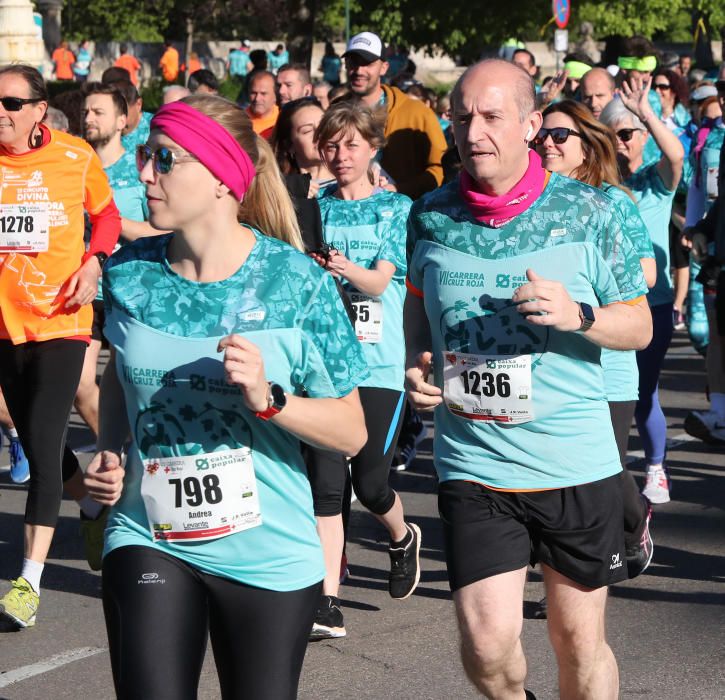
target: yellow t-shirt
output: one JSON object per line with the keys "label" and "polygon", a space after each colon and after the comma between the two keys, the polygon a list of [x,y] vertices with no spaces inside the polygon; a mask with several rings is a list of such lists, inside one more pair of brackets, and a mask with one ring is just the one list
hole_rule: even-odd
{"label": "yellow t-shirt", "polygon": [[50,129],[50,141],[40,148],[18,156],[0,151],[0,205],[28,203],[41,206],[49,213],[49,251],[38,253],[0,252],[0,338],[9,339],[15,344],[26,342],[90,335],[93,314],[91,305],[69,310],[63,308],[66,299],[63,295],[68,280],[80,267],[84,253],[84,208],[91,214],[99,214],[112,200],[113,194],[100,161],[92,148],[82,139]]}

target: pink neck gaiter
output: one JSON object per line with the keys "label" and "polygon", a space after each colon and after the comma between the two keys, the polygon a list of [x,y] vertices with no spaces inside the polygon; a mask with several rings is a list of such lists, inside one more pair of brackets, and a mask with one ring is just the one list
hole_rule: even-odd
{"label": "pink neck gaiter", "polygon": [[495,228],[502,228],[514,218],[528,209],[541,194],[545,186],[546,172],[542,166],[540,156],[533,150],[529,150],[529,166],[523,178],[507,193],[497,196],[486,195],[478,189],[475,181],[467,171],[463,170],[459,179],[460,193],[475,218],[485,225]]}

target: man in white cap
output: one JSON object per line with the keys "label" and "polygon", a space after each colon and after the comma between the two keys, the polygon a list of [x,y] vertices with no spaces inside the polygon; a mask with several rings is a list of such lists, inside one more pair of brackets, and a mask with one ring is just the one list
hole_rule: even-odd
{"label": "man in white cap", "polygon": [[383,59],[384,49],[381,39],[375,33],[363,32],[352,37],[343,56],[348,76],[348,87],[370,107],[383,106],[388,110],[385,130],[386,144],[383,150],[380,165],[393,181],[387,186],[415,199],[439,186],[443,179],[442,157],[447,147],[444,135],[434,112],[421,102],[409,98],[399,89],[382,84],[382,78],[388,70],[388,63]]}

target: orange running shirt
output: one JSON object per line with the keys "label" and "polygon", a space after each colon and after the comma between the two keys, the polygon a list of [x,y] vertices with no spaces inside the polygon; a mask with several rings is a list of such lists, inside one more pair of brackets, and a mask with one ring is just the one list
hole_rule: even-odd
{"label": "orange running shirt", "polygon": [[70,50],[59,47],[52,53],[52,60],[55,64],[56,68],[55,67],[56,78],[59,80],[72,80],[74,76],[73,77],[72,67],[75,62],[75,56]]}
{"label": "orange running shirt", "polygon": [[163,78],[168,82],[173,82],[177,80],[179,71],[179,52],[173,47],[168,47],[163,54],[160,60],[159,66],[160,66]]}
{"label": "orange running shirt", "polygon": [[0,211],[8,204],[31,203],[47,209],[49,220],[49,251],[40,253],[0,252],[0,338],[9,339],[16,345],[20,343],[90,335],[93,312],[91,304],[69,310],[63,308],[66,282],[80,267],[85,250],[84,239],[84,208],[91,214],[99,214],[112,200],[113,194],[99,159],[91,147],[82,139],[50,129],[50,142],[39,149],[15,156],[0,152]]}
{"label": "orange running shirt", "polygon": [[138,86],[139,79],[138,76],[138,72],[141,67],[140,63],[134,56],[127,54],[123,54],[114,62],[114,66],[123,68],[127,70],[131,77],[131,81],[134,86]]}
{"label": "orange running shirt", "polygon": [[280,110],[278,106],[274,105],[273,109],[268,114],[261,117],[256,117],[248,108],[247,113],[251,120],[254,132],[258,135],[263,136],[265,132],[272,130],[276,124],[278,119]]}

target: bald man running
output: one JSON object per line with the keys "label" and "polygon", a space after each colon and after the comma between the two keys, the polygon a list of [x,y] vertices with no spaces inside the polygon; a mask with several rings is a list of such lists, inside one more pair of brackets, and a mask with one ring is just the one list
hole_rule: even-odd
{"label": "bald man running", "polygon": [[460,177],[413,204],[409,221],[409,265],[405,317],[409,397],[417,410],[435,408],[434,462],[439,478],[439,508],[444,528],[448,572],[461,633],[461,653],[465,672],[483,695],[498,700],[534,698],[524,687],[526,664],[521,644],[523,594],[528,564],[540,562],[549,603],[548,628],[559,665],[560,697],[614,700],[618,693],[617,663],[605,639],[605,607],[608,585],[626,578],[618,456],[602,382],[600,348],[639,349],[650,343],[652,324],[645,297],[647,289],[637,255],[623,233],[624,223],[606,194],[580,182],[546,172],[528,143],[541,127],[531,77],[514,64],[489,59],[466,70],[451,96],[455,137],[464,167]]}

